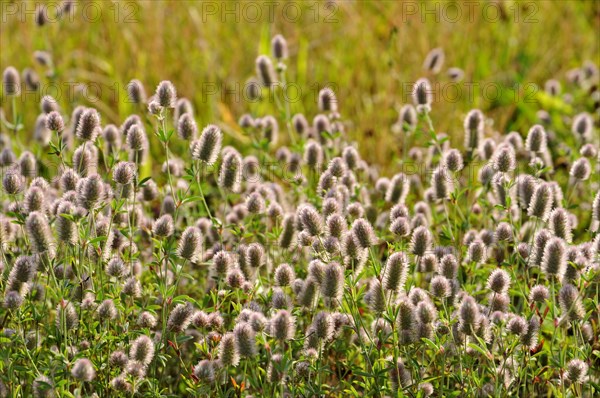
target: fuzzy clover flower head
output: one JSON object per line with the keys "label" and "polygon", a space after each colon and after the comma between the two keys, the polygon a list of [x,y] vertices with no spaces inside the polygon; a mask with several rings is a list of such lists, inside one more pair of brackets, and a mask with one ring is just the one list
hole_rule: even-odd
{"label": "fuzzy clover flower head", "polygon": [[367,249],[376,244],[377,238],[373,229],[372,225],[365,219],[361,218],[354,221],[351,229],[353,237],[355,240],[357,245],[363,249]]}
{"label": "fuzzy clover flower head", "polygon": [[4,70],[3,74],[3,78],[2,82],[5,95],[10,96],[15,96],[20,94],[21,88],[20,77],[19,73],[15,67],[9,66]]}
{"label": "fuzzy clover flower head", "polygon": [[515,169],[516,165],[516,157],[514,149],[512,145],[504,144],[499,145],[493,153],[492,160],[493,166],[496,171],[507,173]]}
{"label": "fuzzy clover flower head", "polygon": [[154,342],[147,335],[142,335],[134,340],[130,348],[129,355],[129,359],[137,361],[145,365],[149,365],[152,361],[154,357],[155,349]]}
{"label": "fuzzy clover flower head", "polygon": [[483,114],[479,109],[474,109],[469,111],[465,118],[464,123],[465,136],[464,143],[465,148],[471,151],[473,151],[478,148],[483,139],[484,128],[485,124],[485,119]]}
{"label": "fuzzy clover flower head", "polygon": [[134,163],[128,162],[120,162],[115,165],[113,172],[113,180],[119,184],[124,185],[131,183],[136,173],[136,167]]}
{"label": "fuzzy clover flower head", "polygon": [[87,108],[83,113],[79,119],[76,130],[76,136],[84,141],[89,141],[94,142],[100,133],[101,135],[102,130],[100,126],[100,117],[98,113],[95,109]]}
{"label": "fuzzy clover flower head", "polygon": [[460,152],[456,149],[450,149],[444,153],[444,161],[446,168],[452,172],[457,172],[463,169],[464,165],[462,156]]}
{"label": "fuzzy clover flower head", "polygon": [[155,221],[153,225],[152,230],[153,234],[159,237],[168,237],[172,235],[174,231],[174,225],[172,216],[169,214],[165,214]]}
{"label": "fuzzy clover flower head", "polygon": [[570,170],[570,176],[574,179],[578,181],[584,181],[590,178],[591,170],[591,165],[589,159],[583,157],[576,160],[573,164]]}
{"label": "fuzzy clover flower head", "polygon": [[544,303],[550,296],[550,293],[547,287],[542,285],[536,285],[531,288],[529,295],[529,301],[532,302]]}
{"label": "fuzzy clover flower head", "polygon": [[64,130],[65,126],[63,118],[60,113],[56,111],[52,111],[45,116],[45,125],[48,130],[60,132]]}
{"label": "fuzzy clover flower head", "polygon": [[338,101],[336,96],[333,90],[329,87],[325,87],[319,91],[318,98],[318,107],[320,112],[329,112],[329,113],[338,111]]}
{"label": "fuzzy clover flower head", "polygon": [[547,151],[547,134],[543,126],[539,125],[535,125],[530,128],[527,136],[525,144],[526,149],[531,152],[537,153],[541,153]]}
{"label": "fuzzy clover flower head", "polygon": [[584,384],[587,380],[588,367],[587,363],[579,359],[572,359],[567,365],[565,377],[568,381],[574,384]]}
{"label": "fuzzy clover flower head", "polygon": [[177,132],[178,136],[182,139],[187,140],[195,139],[198,129],[195,121],[193,117],[190,113],[185,113],[180,116],[178,121],[177,128]]}
{"label": "fuzzy clover flower head", "polygon": [[177,99],[177,95],[176,90],[173,84],[169,81],[161,81],[157,87],[156,92],[156,99],[159,105],[164,108],[174,108],[176,104]]}
{"label": "fuzzy clover flower head", "polygon": [[438,74],[441,70],[444,64],[445,56],[444,52],[442,48],[433,48],[427,55],[424,62],[423,67],[424,70],[433,74]]}
{"label": "fuzzy clover flower head", "polygon": [[127,86],[127,91],[128,97],[131,102],[135,104],[142,104],[146,102],[146,93],[142,82],[136,79],[132,79]]}
{"label": "fuzzy clover flower head", "polygon": [[288,48],[286,39],[280,33],[272,38],[271,43],[272,54],[275,59],[280,60],[284,60],[288,58]]}
{"label": "fuzzy clover flower head", "polygon": [[271,60],[268,56],[260,55],[256,60],[256,73],[262,85],[266,87],[269,87],[273,85],[277,82],[276,74]]}
{"label": "fuzzy clover flower head", "polygon": [[71,373],[72,377],[81,381],[88,382],[92,381],[96,376],[96,372],[94,366],[90,360],[86,358],[81,358],[76,361],[72,368]]}
{"label": "fuzzy clover flower head", "polygon": [[190,147],[192,158],[210,165],[216,162],[222,143],[222,134],[220,129],[214,125],[207,125],[202,132],[199,140],[192,141]]}
{"label": "fuzzy clover flower head", "polygon": [[427,113],[431,110],[432,96],[432,89],[429,80],[425,78],[421,78],[414,83],[412,94],[413,102],[417,109],[418,113]]}
{"label": "fuzzy clover flower head", "polygon": [[511,280],[510,275],[505,270],[501,269],[495,269],[490,275],[488,279],[486,287],[492,291],[497,294],[505,294],[508,290],[510,286]]}

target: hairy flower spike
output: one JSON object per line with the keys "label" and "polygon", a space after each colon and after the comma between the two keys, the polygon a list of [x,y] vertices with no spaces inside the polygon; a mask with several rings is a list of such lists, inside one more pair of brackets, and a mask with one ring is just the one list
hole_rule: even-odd
{"label": "hairy flower spike", "polygon": [[164,108],[174,108],[176,103],[177,97],[176,89],[173,84],[169,81],[161,81],[157,87],[156,92],[156,97],[159,105]]}
{"label": "hairy flower spike", "polygon": [[549,276],[553,276],[561,279],[564,275],[567,265],[566,250],[564,242],[561,238],[555,237],[549,240],[545,245],[541,262],[541,268],[544,273]]}
{"label": "hairy flower spike", "polygon": [[547,151],[547,135],[545,129],[540,125],[533,125],[529,131],[526,139],[525,146],[527,150],[536,153],[541,153]]}
{"label": "hairy flower spike", "polygon": [[389,257],[384,268],[383,277],[383,285],[384,289],[397,293],[403,289],[409,272],[409,262],[407,256],[402,252],[396,252]]}
{"label": "hairy flower spike", "polygon": [[202,132],[200,139],[192,142],[190,147],[193,159],[210,164],[212,164],[216,162],[221,147],[222,139],[222,134],[219,128],[214,125],[207,125]]}
{"label": "hairy flower spike", "polygon": [[425,78],[421,78],[414,83],[412,94],[413,102],[417,109],[418,113],[425,113],[429,112],[431,108],[432,96],[432,91],[431,86],[429,80]]}

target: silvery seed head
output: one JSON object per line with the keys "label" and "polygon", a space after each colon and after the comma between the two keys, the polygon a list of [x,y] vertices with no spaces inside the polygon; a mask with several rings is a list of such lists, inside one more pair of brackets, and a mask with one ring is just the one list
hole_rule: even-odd
{"label": "silvery seed head", "polygon": [[216,162],[221,147],[222,139],[222,134],[219,128],[214,125],[207,125],[202,132],[200,139],[192,142],[190,148],[192,154],[192,158],[209,164],[212,164]]}
{"label": "silvery seed head", "polygon": [[173,84],[169,81],[161,81],[157,87],[156,92],[156,98],[160,106],[164,108],[174,108],[176,103],[177,97],[176,89]]}
{"label": "silvery seed head", "polygon": [[459,308],[459,326],[462,333],[469,335],[473,335],[478,328],[481,321],[481,316],[478,305],[474,298],[470,296],[466,296],[463,300]]}
{"label": "silvery seed head", "polygon": [[223,162],[221,165],[221,169],[219,173],[219,185],[224,189],[236,193],[240,191],[240,188],[242,176],[242,165],[243,161],[241,155],[236,151],[232,151],[223,156]]}
{"label": "silvery seed head", "polygon": [[331,339],[333,335],[334,331],[334,325],[332,315],[326,311],[322,311],[317,313],[314,317],[311,325],[310,330],[314,334],[317,339],[327,341]]}
{"label": "silvery seed head", "polygon": [[323,232],[323,221],[319,213],[313,206],[308,204],[304,204],[298,208],[297,214],[301,224],[302,228],[312,236],[320,236]]}
{"label": "silvery seed head", "polygon": [[126,139],[130,128],[135,125],[139,125],[143,130],[143,124],[139,116],[134,114],[127,117],[120,127],[119,129],[122,136],[123,135]]}
{"label": "silvery seed head", "polygon": [[434,170],[432,175],[431,184],[435,198],[441,200],[448,199],[453,188],[453,179],[451,173],[444,167],[439,167]]}
{"label": "silvery seed head", "polygon": [[538,184],[535,178],[528,174],[521,174],[516,178],[517,195],[521,208],[527,209],[531,201],[531,199],[536,189]]}
{"label": "silvery seed head", "polygon": [[547,133],[541,125],[533,125],[529,131],[526,139],[525,146],[527,150],[532,152],[539,153],[545,152],[547,149]]}
{"label": "silvery seed head", "polygon": [[19,292],[12,290],[14,291],[9,291],[5,294],[3,302],[3,307],[7,309],[8,310],[14,311],[18,309],[23,303],[23,298],[19,293]]}
{"label": "silvery seed head", "polygon": [[263,197],[259,192],[253,192],[247,196],[246,201],[246,207],[249,213],[256,214],[261,214],[265,212],[266,203]]}
{"label": "silvery seed head", "polygon": [[410,133],[416,130],[418,120],[417,113],[414,106],[409,104],[405,104],[400,108],[399,113],[398,123],[401,131],[405,133]]}
{"label": "silvery seed head", "polygon": [[411,227],[409,219],[405,217],[398,217],[391,223],[390,227],[390,231],[396,235],[401,237],[405,237],[409,235],[411,231]]}
{"label": "silvery seed head", "polygon": [[71,374],[74,378],[85,382],[89,382],[93,380],[96,376],[96,372],[92,363],[89,359],[85,358],[81,358],[76,361],[71,370]]}
{"label": "silvery seed head", "polygon": [[323,149],[321,145],[315,141],[311,140],[308,140],[305,145],[304,150],[304,160],[307,165],[311,168],[316,169],[323,163]]}
{"label": "silvery seed head", "polygon": [[61,302],[57,305],[56,318],[56,327],[62,332],[67,332],[77,327],[79,321],[77,312],[75,308],[71,302],[65,300],[61,300]]}

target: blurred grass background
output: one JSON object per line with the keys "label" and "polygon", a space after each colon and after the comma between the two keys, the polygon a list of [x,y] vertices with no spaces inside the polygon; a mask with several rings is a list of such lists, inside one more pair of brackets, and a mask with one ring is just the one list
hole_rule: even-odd
{"label": "blurred grass background", "polygon": [[[199,126],[216,122],[224,123],[239,131],[236,122],[240,115],[251,110],[275,112],[270,105],[250,105],[243,100],[243,85],[254,73],[254,62],[257,55],[269,52],[270,37],[279,32],[287,38],[290,50],[288,64],[289,80],[302,87],[302,99],[292,103],[292,112],[305,112],[310,121],[317,111],[315,99],[319,89],[328,84],[334,87],[338,95],[342,117],[349,122],[348,135],[360,143],[362,155],[369,161],[385,162],[398,147],[390,130],[397,117],[397,106],[410,101],[410,84],[424,75],[445,87],[449,82],[445,72],[450,66],[464,69],[465,77],[455,101],[436,94],[432,115],[438,131],[448,132],[457,146],[462,142],[462,120],[468,110],[477,106],[495,121],[493,128],[499,131],[520,130],[523,134],[534,123],[542,98],[532,84],[542,87],[547,78],[556,78],[566,85],[565,73],[588,59],[599,65],[600,1],[483,1],[475,2],[431,1],[290,1],[270,2],[244,1],[77,1],[74,13],[65,20],[51,20],[42,27],[36,26],[34,9],[40,1],[1,1],[0,67],[34,68],[42,78],[42,93],[56,94],[64,113],[69,114],[76,104],[95,106],[103,113],[103,123],[119,123],[135,110],[126,100],[126,85],[133,78],[141,79],[150,95],[161,80],[170,80],[176,85],[179,95],[191,99]],[[442,47],[447,57],[442,73],[428,76],[423,70],[424,57],[434,47]],[[25,134],[31,134],[40,105],[30,97],[20,107],[25,117]],[[44,78],[45,70],[35,63],[32,54],[37,50],[50,51],[55,65],[55,76]],[[86,96],[73,89],[75,83],[94,84]],[[47,1],[48,13],[55,11],[59,1]],[[494,99],[499,84],[501,95]],[[482,98],[482,88],[487,88],[487,95]]]}

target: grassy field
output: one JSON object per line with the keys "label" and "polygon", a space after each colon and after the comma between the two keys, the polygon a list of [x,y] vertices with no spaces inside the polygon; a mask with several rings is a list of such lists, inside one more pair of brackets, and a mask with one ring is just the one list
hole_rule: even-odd
{"label": "grassy field", "polygon": [[0,398],[207,397],[532,397],[590,398],[600,396],[600,1],[309,1],[0,1]]}
{"label": "grassy field", "polygon": [[[350,136],[361,143],[367,160],[391,159],[390,152],[399,148],[389,128],[397,120],[397,107],[409,101],[412,83],[427,73],[422,69],[426,54],[436,46],[444,49],[446,60],[442,72],[432,78],[436,92],[435,113],[438,130],[448,132],[460,142],[462,121],[467,111],[476,106],[496,121],[493,127],[499,131],[523,130],[535,122],[537,109],[563,107],[563,103],[546,103],[540,94],[547,79],[556,78],[566,83],[566,73],[587,60],[598,62],[600,44],[596,34],[600,24],[600,7],[596,1],[499,1],[490,6],[485,3],[398,1],[343,1],[327,3],[293,2],[291,7],[258,2],[143,1],[97,2],[86,8],[82,7],[67,21],[54,20],[39,29],[34,25],[35,2],[3,2],[2,25],[0,29],[0,66],[13,65],[19,69],[34,66],[33,53],[38,49],[52,52],[55,69],[54,79],[43,79],[51,93],[56,82],[61,95],[59,102],[68,111],[81,99],[73,94],[75,83],[92,84],[89,95],[82,97],[103,112],[107,122],[120,123],[133,109],[125,103],[127,83],[134,78],[141,79],[150,93],[161,79],[174,81],[180,95],[192,100],[200,125],[218,121],[239,132],[236,122],[241,114],[250,111],[243,95],[245,84],[254,74],[254,58],[269,51],[270,38],[277,33],[283,34],[289,42],[289,81],[295,84],[290,94],[293,112],[315,113],[315,99],[319,89],[328,84],[336,88],[343,116],[347,116]],[[464,69],[465,78],[460,85],[453,85],[445,73],[450,66]],[[39,110],[32,104],[26,110],[25,119],[32,124]],[[36,67],[41,76],[44,69]]]}

